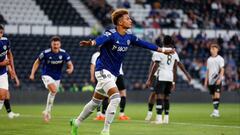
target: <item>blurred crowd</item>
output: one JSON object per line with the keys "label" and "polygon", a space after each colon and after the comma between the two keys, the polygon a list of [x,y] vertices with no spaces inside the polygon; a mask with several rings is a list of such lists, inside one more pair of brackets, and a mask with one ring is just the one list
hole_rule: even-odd
{"label": "blurred crowd", "polygon": [[240,29],[240,6],[238,0],[176,0],[147,0],[152,5],[152,9],[149,14],[149,15],[143,23],[144,28],[181,28],[200,29],[198,28],[205,29]]}

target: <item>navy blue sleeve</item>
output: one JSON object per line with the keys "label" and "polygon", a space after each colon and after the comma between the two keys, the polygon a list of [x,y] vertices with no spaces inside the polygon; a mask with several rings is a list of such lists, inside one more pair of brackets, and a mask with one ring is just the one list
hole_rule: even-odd
{"label": "navy blue sleeve", "polygon": [[42,51],[38,57],[38,58],[41,62],[43,60],[45,55],[44,54],[44,50],[43,53]]}
{"label": "navy blue sleeve", "polygon": [[157,51],[158,47],[158,46],[155,45],[146,41],[142,40],[138,38],[134,35],[132,35],[132,44],[135,45],[136,45],[143,48],[149,49],[155,51]]}
{"label": "navy blue sleeve", "polygon": [[111,40],[112,34],[110,31],[105,31],[104,34],[103,33],[100,37],[99,35],[95,40],[96,42],[96,46],[100,46],[104,44],[106,42],[110,40]]}
{"label": "navy blue sleeve", "polygon": [[71,58],[69,54],[67,53],[65,53],[64,57],[65,55],[64,60],[67,62],[71,61]]}
{"label": "navy blue sleeve", "polygon": [[11,47],[10,42],[11,41],[7,40],[7,50],[11,50]]}

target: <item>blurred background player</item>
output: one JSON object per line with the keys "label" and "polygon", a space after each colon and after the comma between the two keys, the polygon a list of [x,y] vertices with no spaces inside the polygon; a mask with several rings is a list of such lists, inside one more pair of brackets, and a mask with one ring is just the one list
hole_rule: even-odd
{"label": "blurred background player", "polygon": [[[124,110],[125,112],[126,100],[126,90],[124,82],[124,75],[122,67],[122,63],[120,69],[120,74],[117,78],[116,83],[117,87],[118,87],[121,98],[120,105],[120,111],[118,119],[121,120],[127,120],[131,119],[129,117],[125,115]],[[91,82],[94,84],[96,84],[96,80],[94,74],[95,70],[95,66],[97,59],[100,54],[99,50],[92,55],[91,62],[90,70]],[[108,98],[105,98],[102,103],[102,113],[99,105],[97,108],[97,115],[95,119],[93,120],[104,120],[105,118],[105,114],[108,104]]]}
{"label": "blurred background player", "polygon": [[55,36],[51,38],[51,48],[48,49],[42,52],[39,56],[35,61],[33,65],[30,77],[31,81],[35,79],[35,73],[37,70],[40,64],[42,63],[42,80],[45,86],[49,91],[46,107],[43,113],[44,120],[47,122],[51,119],[51,108],[52,108],[55,97],[56,94],[59,87],[62,73],[62,68],[65,62],[67,65],[66,73],[71,74],[73,71],[73,65],[71,61],[71,59],[69,55],[65,50],[61,49],[61,41],[60,37],[56,36]]}
{"label": "blurred background player", "polygon": [[[156,124],[169,123],[169,106],[170,108],[169,97],[171,91],[175,89],[176,73],[177,69],[177,62],[179,62],[179,58],[177,54],[177,53],[166,55],[161,53],[155,52],[154,51],[153,58],[153,62],[154,62],[150,71],[146,84],[147,87],[150,87],[153,81],[154,77],[154,75],[158,69],[157,82],[154,91],[156,95],[156,110],[157,112],[156,121],[153,122]],[[173,48],[171,36],[165,36],[164,39],[164,48],[169,49]],[[162,114],[164,108],[164,121],[162,118]]]}
{"label": "blurred background player", "polygon": [[208,87],[209,91],[212,96],[213,105],[214,109],[211,115],[209,116],[214,117],[220,117],[219,110],[218,110],[220,102],[220,100],[221,86],[224,75],[224,60],[218,53],[220,49],[219,45],[216,43],[211,43],[210,46],[210,51],[211,55],[207,60],[207,69],[205,81],[205,87]]}
{"label": "blurred background player", "polygon": [[10,118],[18,117],[20,115],[17,113],[15,113],[11,111],[10,100],[9,85],[7,71],[7,67],[11,78],[16,80],[16,82],[17,86],[19,82],[16,74],[14,65],[13,54],[12,54],[9,40],[5,37],[3,37],[4,32],[4,28],[1,24],[0,27],[0,111],[2,108],[4,104],[7,111],[9,119]]}
{"label": "blurred background player", "polygon": [[81,123],[94,111],[96,107],[100,105],[102,101],[105,97],[109,97],[109,104],[106,111],[106,116],[103,130],[101,131],[101,135],[110,135],[110,125],[113,120],[119,103],[121,99],[120,96],[119,91],[116,85],[116,80],[120,73],[119,72],[122,63],[128,49],[129,45],[134,45],[145,48],[155,51],[167,53],[173,53],[173,50],[165,50],[152,44],[142,40],[137,37],[127,30],[132,27],[132,21],[129,15],[128,10],[124,9],[116,9],[112,14],[112,21],[114,25],[117,25],[115,29],[106,30],[103,35],[99,36],[95,40],[83,41],[79,42],[81,46],[100,46],[100,55],[97,60],[96,65],[96,69],[95,76],[98,82],[93,96],[90,102],[86,104],[77,119],[72,119],[70,122],[72,128],[71,133],[73,135],[78,135],[77,130]]}
{"label": "blurred background player", "polygon": [[[150,88],[151,90],[148,100],[148,111],[147,115],[145,119],[147,121],[151,120],[152,116],[152,113],[153,107],[156,101],[156,95],[155,90],[157,85],[156,85],[158,78],[159,67],[158,70],[155,72],[153,80],[153,84],[151,85],[154,86]],[[176,61],[177,63],[177,65],[185,75],[187,77],[188,83],[191,83],[192,78],[190,74],[187,71],[185,67],[181,62],[182,61]],[[152,68],[154,62],[155,56],[155,55],[152,55],[152,61],[150,65],[149,71],[149,73]],[[164,37],[169,38],[171,38],[172,42],[171,40],[172,44],[171,42],[172,46],[174,43],[173,39],[171,37],[167,36]],[[154,54],[154,52],[152,53]]]}

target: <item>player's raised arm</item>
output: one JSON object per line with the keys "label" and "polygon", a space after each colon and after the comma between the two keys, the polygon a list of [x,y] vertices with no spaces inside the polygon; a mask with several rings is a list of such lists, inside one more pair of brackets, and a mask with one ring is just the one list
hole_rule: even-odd
{"label": "player's raised arm", "polygon": [[40,60],[38,59],[36,59],[33,65],[29,79],[32,80],[34,80],[35,76],[35,72],[36,72],[40,64]]}
{"label": "player's raised arm", "polygon": [[148,49],[162,53],[167,54],[172,54],[176,51],[173,49],[165,49],[157,46],[153,44],[146,41],[140,39],[135,36],[134,35],[132,40],[134,45],[135,45]]}
{"label": "player's raised arm", "polygon": [[91,40],[91,39],[87,41],[80,41],[80,46],[96,46],[94,45],[100,46],[104,44],[106,42],[110,40],[111,40],[112,36],[112,35],[111,31],[108,31],[108,30],[104,32],[105,33],[99,36],[94,40]]}

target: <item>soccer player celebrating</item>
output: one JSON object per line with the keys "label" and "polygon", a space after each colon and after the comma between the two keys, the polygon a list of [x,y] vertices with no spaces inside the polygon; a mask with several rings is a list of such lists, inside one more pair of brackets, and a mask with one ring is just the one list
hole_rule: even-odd
{"label": "soccer player celebrating", "polygon": [[[166,55],[161,53],[155,52],[154,52],[153,56],[153,60],[154,62],[150,71],[146,84],[147,87],[150,87],[152,83],[155,74],[158,69],[157,82],[154,91],[156,95],[156,110],[157,114],[156,119],[157,120],[153,122],[156,124],[168,123],[169,121],[169,107],[170,109],[169,97],[171,90],[175,89],[176,71],[177,66],[177,62],[179,62],[179,58],[177,54],[177,53]],[[164,46],[167,49],[173,48],[173,46],[171,40],[172,40],[170,36],[165,36],[164,39]],[[163,122],[162,116],[163,108],[165,113],[164,117],[164,121]]]}
{"label": "soccer player celebrating", "polygon": [[[10,77],[13,79],[17,79],[17,78],[14,65],[13,54],[12,54],[9,40],[5,37],[3,37],[4,32],[4,28],[1,24],[0,27],[0,111],[2,108],[4,103],[7,108],[9,118],[11,118],[19,116],[19,114],[16,114],[14,113],[10,110],[8,110],[10,106],[9,101],[9,90],[8,92],[9,87],[7,71],[7,67],[12,70],[9,70]],[[5,101],[6,99],[6,103]]]}
{"label": "soccer player celebrating", "polygon": [[124,58],[128,49],[131,45],[135,45],[155,51],[166,53],[172,53],[175,51],[171,49],[169,50],[165,50],[145,41],[138,38],[127,30],[132,27],[132,21],[129,16],[127,9],[116,9],[112,14],[112,21],[116,27],[115,29],[106,30],[104,34],[91,41],[81,41],[80,44],[82,46],[95,46],[95,45],[100,47],[100,55],[97,60],[96,65],[95,77],[98,81],[91,101],[87,103],[80,114],[77,118],[70,121],[72,127],[71,134],[73,135],[77,135],[77,130],[80,125],[93,111],[102,101],[105,97],[109,97],[109,104],[106,111],[106,116],[103,129],[101,135],[110,135],[110,125],[113,120],[119,103],[121,99],[120,96],[119,91],[116,85],[116,80],[119,75],[119,71]]}
{"label": "soccer player celebrating", "polygon": [[224,74],[224,60],[219,54],[218,56],[218,52],[220,49],[219,45],[216,43],[211,43],[210,46],[210,50],[211,56],[208,58],[207,63],[207,69],[205,81],[205,87],[207,87],[208,86],[210,93],[212,96],[213,105],[214,109],[211,115],[209,116],[214,117],[220,117],[219,110],[218,111],[219,106],[221,87],[221,85]]}
{"label": "soccer player celebrating", "polygon": [[[124,73],[123,74],[122,63],[120,69],[120,74],[117,78],[116,83],[118,89],[121,97],[120,106],[120,113],[118,119],[121,120],[127,120],[131,119],[129,117],[125,115],[124,110],[125,112],[126,98],[126,90],[123,77]],[[99,58],[100,52],[98,51],[92,55],[91,61],[90,72],[91,79],[90,79],[93,84],[97,83],[94,75],[95,71],[95,67],[98,56]],[[105,114],[108,104],[108,98],[104,98],[104,100],[102,102],[102,113],[100,110],[101,107],[99,105],[97,108],[97,115],[95,119],[93,120],[104,120],[105,118]]]}
{"label": "soccer player celebrating", "polygon": [[49,91],[46,107],[44,111],[43,112],[42,111],[45,122],[49,122],[51,118],[51,109],[53,105],[54,99],[60,84],[61,77],[63,64],[66,63],[67,67],[66,71],[69,75],[70,74],[72,73],[74,68],[69,55],[65,50],[61,49],[61,41],[60,37],[54,35],[51,39],[51,48],[44,51],[43,51],[35,61],[33,65],[30,77],[31,81],[35,79],[35,73],[37,70],[40,64],[42,63],[42,80],[45,86]]}

